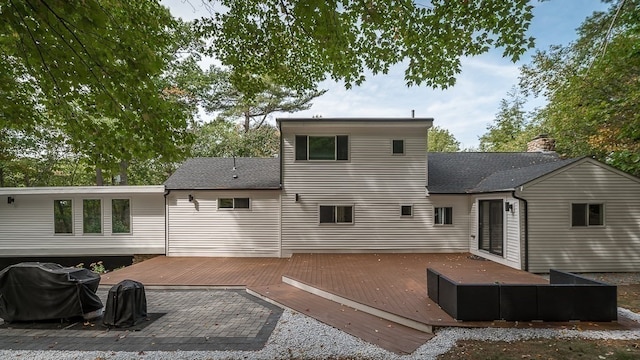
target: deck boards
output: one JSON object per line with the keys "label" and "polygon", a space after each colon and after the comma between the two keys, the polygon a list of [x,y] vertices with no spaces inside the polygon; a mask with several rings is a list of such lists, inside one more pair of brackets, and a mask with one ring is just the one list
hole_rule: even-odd
{"label": "deck boards", "polygon": [[[458,322],[427,297],[426,284],[426,268],[431,267],[453,280],[464,283],[506,283],[541,284],[549,281],[537,275],[513,269],[490,261],[480,260],[467,253],[454,254],[295,254],[290,258],[222,258],[200,257],[170,257],[160,256],[102,276],[101,285],[113,285],[124,279],[138,280],[146,286],[241,286],[253,289],[270,286],[277,290],[282,284],[282,275],[326,292],[400,316],[436,327],[454,326],[471,327],[536,327],[625,330],[638,327],[638,323],[625,319],[609,323],[564,323]],[[291,308],[301,313],[313,316],[324,322],[335,321],[335,310],[324,302],[294,303],[292,299]],[[388,346],[382,337],[374,339],[369,336],[366,340],[383,347]],[[368,326],[364,323],[351,325],[355,329]],[[356,335],[363,338],[366,334]]]}
{"label": "deck boards", "polygon": [[431,339],[434,335],[426,333],[400,325],[354,309],[309,293],[286,284],[279,284],[275,285],[249,287],[251,291],[287,307],[304,314],[366,341],[377,345],[388,351],[400,354],[410,354],[427,341]]}

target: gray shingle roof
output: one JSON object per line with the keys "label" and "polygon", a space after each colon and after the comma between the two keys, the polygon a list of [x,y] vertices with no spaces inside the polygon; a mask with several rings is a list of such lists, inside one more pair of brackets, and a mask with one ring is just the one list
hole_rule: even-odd
{"label": "gray shingle roof", "polygon": [[430,193],[454,194],[508,191],[578,160],[579,158],[562,160],[556,153],[483,153],[461,152],[459,153],[428,153],[428,160],[429,171],[428,188]]}
{"label": "gray shingle roof", "polygon": [[235,158],[235,171],[233,158],[207,158],[201,157],[189,159],[184,163],[166,180],[164,184],[168,190],[189,189],[215,189],[219,190],[226,189],[280,189],[280,158],[249,158],[239,157]]}

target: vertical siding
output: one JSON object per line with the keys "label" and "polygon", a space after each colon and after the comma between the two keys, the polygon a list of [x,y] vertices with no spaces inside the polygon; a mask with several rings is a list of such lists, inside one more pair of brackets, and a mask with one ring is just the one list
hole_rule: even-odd
{"label": "vertical siding", "polygon": [[[168,196],[167,212],[168,216],[168,237],[167,256],[249,256],[258,257],[263,256],[276,257],[280,256],[279,222],[280,212],[280,206],[279,191],[172,191]],[[227,198],[240,197],[250,197],[250,209],[239,209],[235,210],[217,209],[217,197]],[[192,203],[188,201],[188,194],[194,195],[195,201]]]}
{"label": "vertical siding", "polygon": [[[1,255],[22,256],[55,256],[155,254],[164,253],[164,202],[163,193],[155,193],[111,195],[99,194],[29,195],[16,195],[15,204],[0,203],[0,251]],[[111,234],[111,202],[113,198],[130,198],[131,216],[131,234]],[[100,199],[102,203],[102,234],[83,234],[82,199]],[[54,234],[53,215],[53,200],[73,200],[73,234]]]}
{"label": "vertical siding", "polygon": [[[473,254],[484,257],[493,261],[518,269],[522,269],[521,258],[522,254],[521,243],[522,234],[521,221],[521,211],[523,211],[520,201],[504,194],[474,196],[470,199],[472,203],[469,210],[470,224],[469,231],[471,235],[469,243],[469,249]],[[502,200],[506,206],[506,202],[513,204],[513,211],[503,213],[503,219],[504,225],[503,229],[504,239],[504,247],[502,256],[492,254],[486,251],[479,250],[478,241],[479,237],[478,230],[478,222],[479,218],[478,211],[478,200]]]}
{"label": "vertical siding", "polygon": [[[466,237],[454,238],[442,235],[449,230],[454,233],[460,229],[441,229],[434,231],[433,222],[433,205],[430,197],[425,196],[426,174],[426,128],[424,124],[412,127],[353,127],[337,123],[330,130],[308,126],[297,128],[282,124],[283,151],[282,234],[282,253],[313,251],[390,251],[452,252],[466,250]],[[350,156],[348,162],[294,161],[295,134],[308,135],[349,135]],[[319,224],[319,205],[352,205],[354,209],[354,224]],[[405,155],[392,155],[392,139],[402,139],[405,143]],[[413,205],[413,216],[404,218],[400,216],[400,205]],[[300,194],[299,202],[295,202],[295,194]]]}
{"label": "vertical siding", "polygon": [[[524,188],[521,194],[529,202],[529,256],[530,272],[548,272],[550,268],[581,272],[622,271],[640,271],[640,181],[618,173],[601,164],[589,159],[585,159],[574,166]],[[604,203],[605,227],[595,227],[573,228],[570,223],[570,204],[579,202]]]}

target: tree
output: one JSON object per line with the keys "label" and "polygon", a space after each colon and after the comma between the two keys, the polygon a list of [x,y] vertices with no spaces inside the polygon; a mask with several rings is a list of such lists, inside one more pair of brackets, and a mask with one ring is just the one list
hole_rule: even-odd
{"label": "tree", "polygon": [[529,48],[533,46],[533,39],[525,35],[532,18],[532,7],[527,0],[507,1],[498,0],[478,1],[457,1],[435,0],[426,5],[411,0],[367,1],[331,0],[327,1],[263,0],[232,1],[222,0],[210,8],[213,16],[198,20],[197,25],[202,35],[212,40],[207,53],[231,68],[231,82],[245,94],[252,95],[264,88],[264,81],[268,80],[295,90],[310,89],[328,76],[337,81],[344,81],[347,87],[361,84],[365,79],[364,72],[369,69],[373,74],[386,73],[393,64],[406,63],[405,78],[408,85],[421,85],[446,88],[455,84],[455,75],[460,72],[460,57],[483,54],[493,47],[504,47],[504,56],[516,61]]}
{"label": "tree", "polygon": [[203,107],[209,112],[220,112],[219,118],[233,121],[240,119],[245,132],[260,129],[272,114],[279,112],[291,113],[309,109],[313,99],[324,94],[327,90],[318,90],[314,85],[312,89],[296,91],[266,79],[262,82],[264,87],[254,94],[246,94],[231,82],[231,72],[227,69],[223,69],[214,65],[209,68],[205,75],[209,80],[210,85],[203,95]]}
{"label": "tree", "polygon": [[9,100],[0,105],[0,117],[3,127],[30,136],[43,129],[61,130],[73,152],[88,156],[96,168],[116,168],[134,158],[143,159],[160,155],[168,160],[182,158],[183,142],[189,141],[187,129],[190,110],[168,91],[163,73],[170,62],[176,60],[176,50],[183,36],[179,23],[173,20],[168,10],[155,1],[113,0],[92,0],[77,2],[30,0],[29,1],[0,1],[1,33],[9,35],[0,37],[0,87]]}
{"label": "tree", "polygon": [[266,124],[257,129],[245,132],[243,126],[229,121],[219,119],[199,126],[195,130],[195,140],[191,152],[192,156],[209,157],[232,157],[236,156],[249,157],[271,157],[278,154],[280,145],[279,140],[279,132],[273,125]]}
{"label": "tree", "polygon": [[508,95],[509,99],[502,99],[500,103],[500,108],[493,123],[487,126],[488,132],[479,137],[479,150],[485,152],[518,152],[527,150],[527,143],[537,135],[543,132],[538,124],[530,119],[530,115],[526,114],[523,108],[526,100],[521,95],[516,88],[512,88]]}
{"label": "tree", "polygon": [[428,152],[456,152],[460,151],[460,144],[453,135],[447,129],[443,129],[436,126],[433,127],[428,130]]}
{"label": "tree", "polygon": [[522,69],[521,84],[533,93],[545,95],[549,103],[539,112],[544,124],[555,138],[558,151],[571,156],[590,155],[630,173],[640,176],[640,49],[638,40],[640,36],[640,1],[636,0],[612,1],[609,11],[595,13],[584,21],[578,30],[579,38],[566,46],[555,46],[546,51],[536,53],[532,63]]}

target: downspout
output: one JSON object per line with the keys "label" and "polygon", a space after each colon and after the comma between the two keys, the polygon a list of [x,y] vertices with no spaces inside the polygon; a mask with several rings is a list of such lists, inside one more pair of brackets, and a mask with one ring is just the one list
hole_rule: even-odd
{"label": "downspout", "polygon": [[168,211],[168,202],[167,198],[171,191],[171,190],[165,188],[164,195],[165,205],[165,209],[164,213],[165,217],[165,227],[164,231],[165,243],[165,253],[164,255],[166,256],[168,252],[168,231],[169,226]]}
{"label": "downspout", "polygon": [[512,197],[521,201],[524,203],[524,225],[525,229],[524,240],[524,270],[528,272],[529,270],[529,222],[528,217],[529,219],[528,208],[528,202],[527,200],[516,195],[516,190],[512,190]]}

